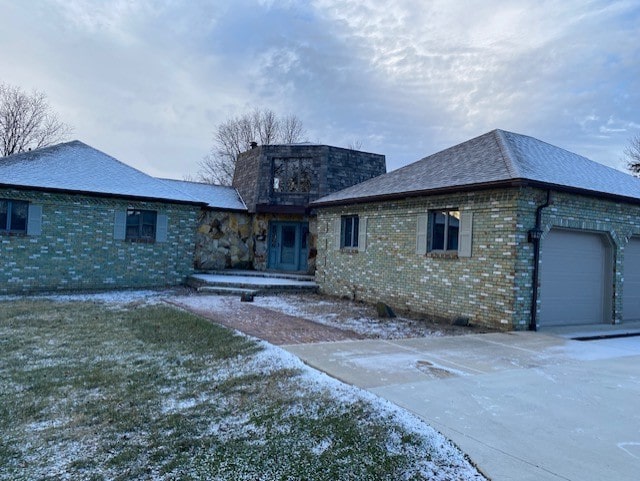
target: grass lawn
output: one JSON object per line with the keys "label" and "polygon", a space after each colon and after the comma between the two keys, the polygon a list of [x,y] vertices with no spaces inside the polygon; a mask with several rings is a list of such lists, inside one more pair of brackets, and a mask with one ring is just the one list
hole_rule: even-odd
{"label": "grass lawn", "polygon": [[429,427],[390,404],[312,371],[286,352],[235,333],[163,304],[70,302],[31,298],[0,301],[0,480],[149,480],[458,480],[483,479],[458,450]]}

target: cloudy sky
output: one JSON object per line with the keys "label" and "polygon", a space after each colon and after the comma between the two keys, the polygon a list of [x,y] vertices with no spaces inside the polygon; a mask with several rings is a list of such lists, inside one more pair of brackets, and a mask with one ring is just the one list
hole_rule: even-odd
{"label": "cloudy sky", "polygon": [[307,129],[309,141],[341,146],[360,141],[364,150],[386,154],[389,171],[452,145],[497,128],[528,134],[622,170],[622,151],[631,136],[640,133],[640,1],[558,0],[147,0],[0,0],[0,82],[44,91],[62,120],[74,127],[72,136],[152,175],[176,178],[195,173],[211,145],[211,134],[216,124],[257,107],[269,108],[282,115],[297,114]]}

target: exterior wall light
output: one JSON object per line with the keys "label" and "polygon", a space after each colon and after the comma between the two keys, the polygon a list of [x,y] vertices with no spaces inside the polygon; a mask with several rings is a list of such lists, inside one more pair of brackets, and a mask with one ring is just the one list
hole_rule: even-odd
{"label": "exterior wall light", "polygon": [[538,228],[535,228],[528,231],[528,242],[532,243],[540,240],[544,232],[543,230]]}

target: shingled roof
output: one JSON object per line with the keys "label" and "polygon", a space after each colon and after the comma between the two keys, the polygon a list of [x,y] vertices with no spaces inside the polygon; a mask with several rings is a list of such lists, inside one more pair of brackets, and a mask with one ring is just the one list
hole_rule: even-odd
{"label": "shingled roof", "polygon": [[455,191],[508,186],[527,185],[573,191],[610,197],[617,197],[633,201],[640,201],[640,179],[595,162],[587,158],[528,136],[501,130],[494,130],[485,134],[422,159],[404,167],[324,197],[312,203],[312,207],[318,207],[433,194]]}
{"label": "shingled roof", "polygon": [[102,152],[77,140],[31,151],[0,158],[0,186],[41,189],[90,194],[96,194],[130,198],[138,198],[204,205],[205,201],[194,197],[162,181],[133,168]]}
{"label": "shingled roof", "polygon": [[208,184],[204,183],[166,179],[159,179],[164,182],[168,183],[175,188],[184,192],[195,198],[207,203],[208,207],[213,208],[246,212],[247,208],[235,187]]}

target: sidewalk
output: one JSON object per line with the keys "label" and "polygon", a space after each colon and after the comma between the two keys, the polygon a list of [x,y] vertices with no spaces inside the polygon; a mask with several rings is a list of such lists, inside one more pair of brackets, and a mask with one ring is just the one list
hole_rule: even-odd
{"label": "sidewalk", "polygon": [[489,478],[495,481],[586,480],[636,480],[640,471],[640,414],[637,406],[640,399],[640,338],[636,337],[585,342],[573,341],[537,333],[525,332],[384,341],[380,340],[351,341],[283,346],[312,366],[348,383],[364,388],[417,414],[460,446]]}

